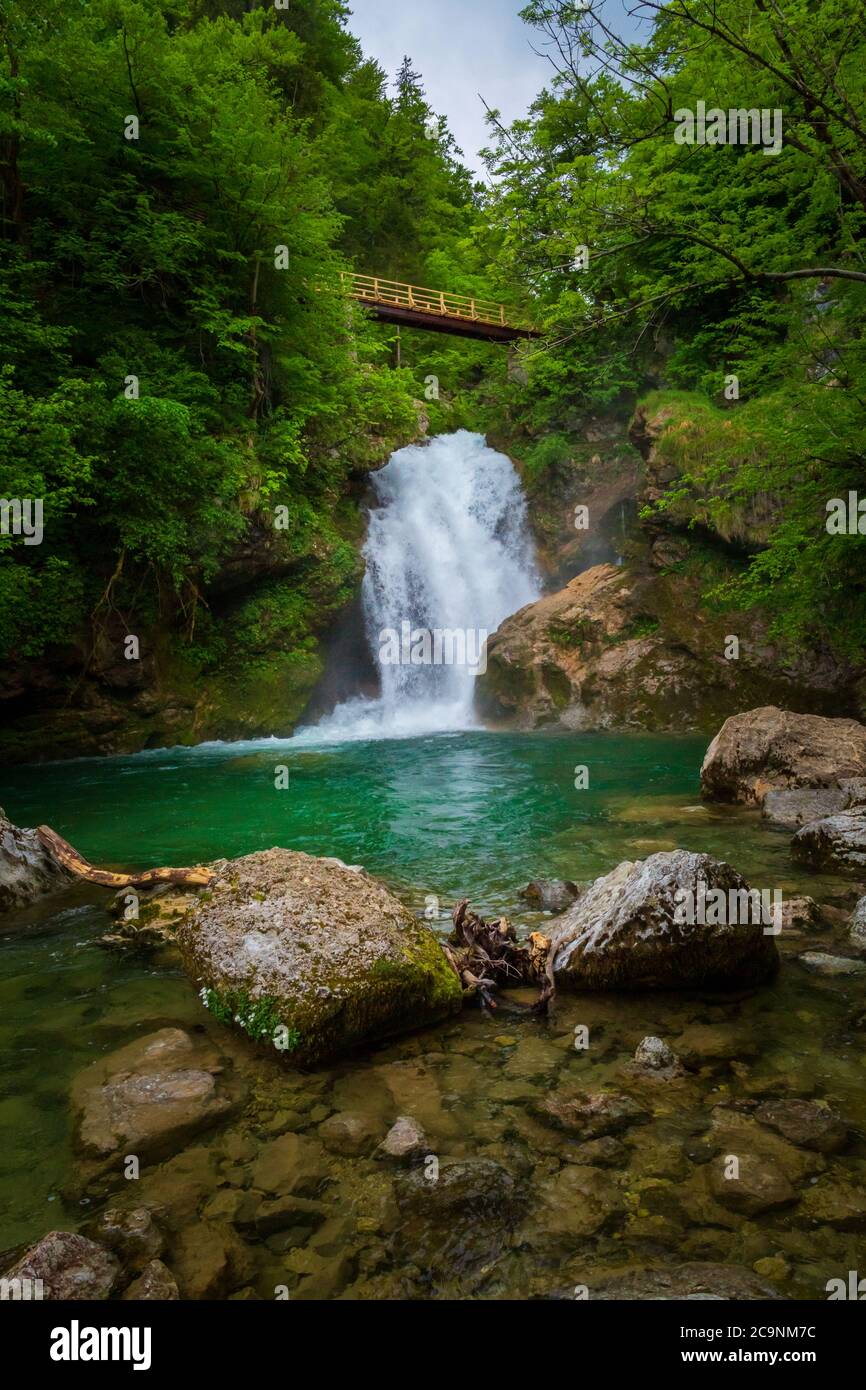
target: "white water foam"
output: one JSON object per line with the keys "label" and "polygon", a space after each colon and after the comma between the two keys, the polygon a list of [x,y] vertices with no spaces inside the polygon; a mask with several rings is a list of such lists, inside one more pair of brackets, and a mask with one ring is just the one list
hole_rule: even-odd
{"label": "white water foam", "polygon": [[355,697],[338,706],[317,725],[299,730],[293,742],[311,743],[418,736],[478,727],[473,714],[474,673],[468,665],[387,664],[379,660],[383,631],[400,633],[405,622],[413,629],[493,633],[505,618],[539,597],[541,590],[519,477],[508,457],[488,447],[482,435],[462,431],[433,438],[427,445],[400,449],[371,480],[376,496],[364,550],[366,569],[362,592],[367,638],[380,672],[381,692],[378,698]]}

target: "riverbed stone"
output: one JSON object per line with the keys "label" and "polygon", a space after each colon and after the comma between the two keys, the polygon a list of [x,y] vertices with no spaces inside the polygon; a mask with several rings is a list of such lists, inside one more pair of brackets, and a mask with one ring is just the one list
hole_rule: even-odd
{"label": "riverbed stone", "polygon": [[565,911],[579,895],[580,890],[577,884],[571,880],[551,879],[537,879],[529,882],[519,895],[533,907],[542,910],[558,913]]}
{"label": "riverbed stone", "polygon": [[812,974],[832,978],[841,978],[866,974],[866,961],[839,956],[824,952],[813,951],[803,953],[797,957],[800,964]]}
{"label": "riverbed stone", "polygon": [[[733,867],[708,855],[681,850],[653,855],[643,861],[622,863],[610,873],[595,881],[560,920],[551,945],[557,986],[578,989],[674,989],[755,985],[769,979],[778,968],[779,959],[773,936],[765,934],[761,921],[752,921],[745,894],[750,892],[749,885]],[[724,893],[724,918],[749,917],[745,922],[700,923],[698,906],[702,883],[708,896],[713,890]],[[680,920],[688,915],[693,903],[692,922]]]}
{"label": "riverbed stone", "polygon": [[197,1041],[181,1029],[167,1028],[132,1043],[89,1065],[73,1080],[72,1104],[76,1119],[79,1144],[87,1157],[106,1165],[122,1153],[152,1160],[174,1153],[197,1134],[216,1125],[232,1111],[237,1100],[217,1078],[222,1069],[222,1060],[210,1043]]}
{"label": "riverbed stone", "polygon": [[836,1153],[846,1146],[848,1139],[848,1128],[837,1111],[826,1102],[803,1099],[768,1100],[757,1107],[755,1115],[760,1122],[776,1130],[786,1139],[797,1146],[825,1153]]}
{"label": "riverbed stone", "polygon": [[619,1135],[633,1124],[646,1121],[648,1116],[634,1100],[620,1092],[582,1092],[565,1091],[554,1093],[540,1101],[536,1108],[541,1118],[582,1140],[596,1139],[608,1135]]}
{"label": "riverbed stone", "polygon": [[862,896],[858,901],[850,918],[848,938],[850,945],[860,952],[866,953],[866,896]]}
{"label": "riverbed stone", "polygon": [[844,1168],[837,1166],[818,1180],[804,1195],[798,1214],[803,1221],[820,1226],[829,1226],[838,1231],[866,1232],[866,1186],[857,1180]]}
{"label": "riverbed stone", "polygon": [[727,719],[707,750],[701,771],[702,794],[709,799],[760,805],[768,792],[785,789],[838,789],[841,780],[866,777],[866,727],[852,719],[799,714],[770,705],[753,709]]}
{"label": "riverbed stone", "polygon": [[647,1036],[639,1043],[634,1055],[633,1064],[635,1068],[646,1074],[653,1075],[663,1079],[670,1079],[682,1073],[683,1068],[679,1058],[670,1046],[661,1038],[654,1036]]}
{"label": "riverbed stone", "polygon": [[788,788],[768,791],[764,797],[762,805],[762,817],[775,824],[789,828],[798,828],[813,821],[845,809],[848,803],[848,795],[839,788]]}
{"label": "riverbed stone", "polygon": [[403,1161],[410,1161],[421,1156],[428,1150],[429,1146],[424,1130],[412,1116],[399,1116],[388,1132],[377,1150],[378,1156]]}
{"label": "riverbed stone", "polygon": [[14,825],[0,807],[0,915],[25,906],[48,894],[69,886],[74,880],[72,875],[62,868],[44,848],[35,830]]}
{"label": "riverbed stone", "polygon": [[815,821],[803,827],[794,837],[791,844],[791,854],[795,861],[815,870],[844,872],[866,877],[866,806],[859,806]]}
{"label": "riverbed stone", "polygon": [[105,1210],[94,1224],[93,1234],[99,1242],[115,1252],[127,1268],[139,1269],[160,1255],[164,1247],[164,1239],[149,1210],[145,1207],[127,1208],[112,1207]]}
{"label": "riverbed stone", "polygon": [[323,1145],[310,1137],[289,1133],[262,1146],[259,1155],[252,1168],[253,1186],[266,1193],[293,1196],[317,1197],[330,1175]]}
{"label": "riverbed stone", "polygon": [[821,931],[825,924],[818,906],[814,899],[806,895],[797,895],[788,897],[784,895],[778,909],[774,909],[778,914],[774,919],[774,925],[779,927],[782,934],[790,931],[799,932],[814,932]]}
{"label": "riverbed stone", "polygon": [[492,1159],[480,1158],[461,1160],[443,1160],[436,1171],[419,1166],[399,1173],[395,1185],[395,1193],[399,1206],[432,1221],[441,1221],[452,1217],[457,1213],[469,1213],[480,1220],[486,1215],[500,1213],[510,1207],[516,1196],[516,1180],[501,1164]]}
{"label": "riverbed stone", "polygon": [[691,1299],[744,1300],[780,1300],[783,1296],[763,1277],[749,1269],[735,1265],[708,1263],[688,1263],[680,1265],[654,1266],[603,1275],[589,1273],[585,1280],[591,1300],[653,1301]]}
{"label": "riverbed stone", "polygon": [[198,1300],[223,1298],[233,1287],[245,1282],[251,1272],[252,1262],[247,1248],[231,1228],[216,1222],[200,1222],[181,1231],[171,1250],[171,1264],[183,1299]]}
{"label": "riverbed stone", "polygon": [[622,1190],[610,1175],[595,1167],[568,1163],[557,1172],[537,1184],[530,1213],[520,1236],[534,1246],[557,1247],[572,1247],[575,1241],[595,1235],[608,1223],[625,1214],[626,1204]]}
{"label": "riverbed stone", "polygon": [[178,926],[178,939],[185,967],[220,1017],[237,1020],[257,1040],[279,1048],[283,1057],[297,1063],[317,1062],[367,1042],[434,1023],[461,1009],[462,989],[433,932],[383,886],[365,872],[333,860],[276,848],[211,865],[216,877],[208,896]]}
{"label": "riverbed stone", "polygon": [[42,1282],[42,1298],[54,1300],[102,1300],[108,1298],[118,1280],[121,1266],[114,1254],[103,1245],[80,1234],[53,1230],[27,1251],[25,1255],[3,1274],[5,1280],[24,1279]]}
{"label": "riverbed stone", "polygon": [[123,1300],[134,1301],[174,1301],[179,1299],[179,1292],[176,1280],[166,1265],[160,1259],[153,1259],[147,1264],[138,1277],[128,1286],[123,1295]]}
{"label": "riverbed stone", "polygon": [[355,1111],[340,1111],[330,1116],[318,1126],[317,1135],[330,1152],[347,1157],[355,1157],[371,1153],[376,1144],[380,1131],[374,1120],[363,1112]]}
{"label": "riverbed stone", "polygon": [[[793,1204],[798,1198],[797,1190],[777,1165],[765,1154],[745,1152],[737,1155],[721,1156],[711,1159],[709,1188],[713,1196],[720,1204],[741,1215],[751,1216]],[[736,1168],[732,1165],[731,1158],[736,1158]]]}

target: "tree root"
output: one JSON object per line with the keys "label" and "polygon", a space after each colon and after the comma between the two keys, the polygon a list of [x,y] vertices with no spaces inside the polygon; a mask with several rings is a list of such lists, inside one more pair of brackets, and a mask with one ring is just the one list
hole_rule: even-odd
{"label": "tree root", "polygon": [[533,934],[528,945],[518,944],[516,930],[503,918],[488,923],[469,909],[469,900],[461,900],[452,911],[453,932],[444,951],[462,983],[465,1000],[477,997],[482,1007],[491,1010],[496,1010],[495,993],[502,987],[538,983],[546,960],[548,942],[539,932]]}

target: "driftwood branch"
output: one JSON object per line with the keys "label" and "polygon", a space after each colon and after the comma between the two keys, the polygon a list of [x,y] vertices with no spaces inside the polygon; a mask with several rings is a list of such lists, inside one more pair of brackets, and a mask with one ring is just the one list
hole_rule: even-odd
{"label": "driftwood branch", "polygon": [[185,868],[157,868],[129,874],[122,874],[96,868],[91,865],[66,841],[48,826],[37,826],[37,834],[43,846],[62,867],[75,876],[104,887],[119,889],[130,887],[148,887],[158,884],[169,883],[194,887],[207,887],[213,880],[214,874],[205,867]]}

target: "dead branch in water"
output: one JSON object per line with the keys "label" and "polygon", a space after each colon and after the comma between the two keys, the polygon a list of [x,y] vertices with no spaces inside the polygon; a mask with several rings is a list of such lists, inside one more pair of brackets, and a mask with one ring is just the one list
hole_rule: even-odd
{"label": "dead branch in water", "polygon": [[62,867],[72,874],[89,882],[114,889],[148,887],[158,884],[167,883],[206,888],[215,878],[211,871],[201,866],[193,868],[157,868],[129,874],[122,874],[94,868],[66,841],[48,826],[37,826],[37,834],[43,846]]}
{"label": "dead branch in water", "polygon": [[497,1007],[494,997],[496,991],[504,986],[535,983],[539,976],[539,955],[537,934],[532,938],[530,946],[518,944],[516,930],[503,917],[489,923],[470,910],[469,900],[461,900],[452,911],[453,932],[446,952],[462,983],[465,997],[478,996],[482,1006],[492,1010]]}

